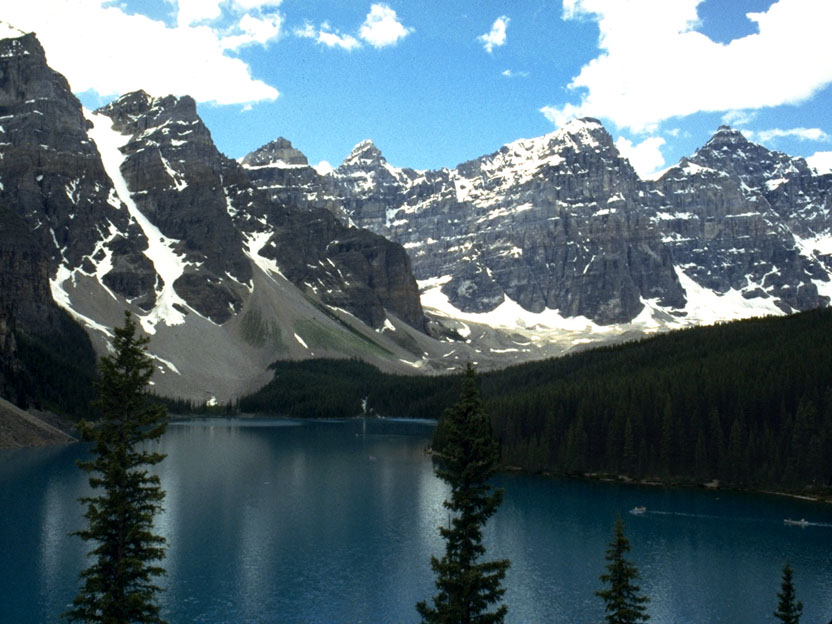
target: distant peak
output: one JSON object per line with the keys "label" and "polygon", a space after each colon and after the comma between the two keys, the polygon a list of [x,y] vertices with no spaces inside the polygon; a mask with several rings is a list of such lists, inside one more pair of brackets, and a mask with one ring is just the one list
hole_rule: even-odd
{"label": "distant peak", "polygon": [[357,155],[381,155],[380,151],[371,139],[365,139],[356,145],[351,152],[350,156]]}
{"label": "distant peak", "polygon": [[353,149],[352,152],[362,151],[366,149],[374,148],[375,146],[374,142],[370,139],[364,139],[357,144]]}
{"label": "distant peak", "polygon": [[717,130],[712,137],[709,142],[724,142],[747,143],[748,141],[742,132],[728,125],[719,125]]}
{"label": "distant peak", "polygon": [[245,156],[241,161],[244,166],[253,167],[259,167],[278,164],[293,165],[308,165],[308,161],[305,155],[294,147],[290,141],[283,137],[279,137]]}
{"label": "distant peak", "polygon": [[563,127],[564,130],[571,132],[583,129],[588,129],[593,130],[604,129],[603,124],[598,119],[590,117],[584,117],[582,118],[575,118],[568,121]]}
{"label": "distant peak", "polygon": [[19,38],[26,35],[27,33],[20,29],[7,22],[0,20],[0,40],[5,39],[14,39]]}
{"label": "distant peak", "polygon": [[612,138],[603,125],[598,119],[590,117],[572,119],[562,126],[557,132],[550,136],[556,140],[562,140],[568,136],[573,142],[580,146],[590,147],[596,149],[602,146],[606,148],[613,146],[613,142]]}
{"label": "distant peak", "polygon": [[124,94],[115,100],[95,111],[96,113],[106,115],[115,121],[124,121],[135,118],[146,113],[150,108],[153,102],[153,98],[146,92],[142,90],[138,90]]}
{"label": "distant peak", "polygon": [[4,49],[3,57],[5,58],[32,54],[45,61],[45,52],[40,42],[34,33],[26,33],[19,29],[5,22],[0,22],[0,49]]}
{"label": "distant peak", "polygon": [[372,140],[366,139],[357,144],[343,162],[341,166],[364,166],[384,163],[386,161],[384,157]]}

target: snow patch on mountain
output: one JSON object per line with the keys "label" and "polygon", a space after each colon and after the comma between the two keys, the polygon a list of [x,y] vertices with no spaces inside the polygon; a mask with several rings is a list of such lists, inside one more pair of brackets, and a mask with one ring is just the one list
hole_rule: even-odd
{"label": "snow patch on mountain", "polygon": [[126,158],[120,148],[130,140],[130,136],[120,134],[112,129],[112,120],[107,116],[84,110],[85,117],[94,125],[88,134],[95,142],[99,150],[105,170],[110,178],[121,202],[125,205],[134,221],[140,226],[148,241],[148,247],[144,253],[153,265],[162,282],[161,287],[157,286],[157,297],[155,306],[149,313],[140,317],[140,322],[144,330],[149,334],[155,334],[158,323],[163,323],[169,326],[185,324],[185,315],[182,310],[190,308],[174,289],[174,282],[183,274],[188,263],[174,251],[174,245],[178,242],[163,235],[138,208],[133,200],[126,181],[119,168]]}
{"label": "snow patch on mountain", "polygon": [[549,309],[539,313],[530,312],[505,295],[503,302],[491,311],[483,313],[469,313],[456,308],[442,291],[442,286],[452,280],[451,276],[447,275],[442,277],[419,281],[423,308],[437,315],[457,320],[480,324],[495,328],[529,334],[530,340],[540,340],[546,333],[559,332],[588,332],[603,334],[615,331],[615,327],[599,325],[582,316],[564,317],[558,311]]}
{"label": "snow patch on mountain", "polygon": [[748,286],[742,290],[732,289],[720,294],[702,286],[687,275],[678,265],[675,270],[682,287],[685,291],[687,302],[683,312],[686,325],[709,325],[717,322],[772,315],[781,316],[785,314],[783,310],[776,305],[776,301],[772,296],[748,298],[743,295],[747,292],[759,291],[762,285],[754,283],[749,280]]}
{"label": "snow patch on mountain", "polygon": [[49,280],[51,294],[54,301],[65,310],[78,322],[93,330],[100,332],[107,336],[112,336],[111,330],[107,327],[97,322],[93,319],[77,311],[73,305],[69,294],[66,288],[66,284],[74,285],[75,281],[75,274],[63,263],[58,269],[55,277]]}
{"label": "snow patch on mountain", "polygon": [[285,277],[275,261],[260,255],[260,251],[269,243],[274,233],[272,229],[248,234],[245,240],[246,250],[245,252],[265,274],[271,278],[273,274],[285,279]]}
{"label": "snow patch on mountain", "polygon": [[801,251],[802,255],[808,258],[813,258],[819,255],[832,255],[832,233],[806,238],[795,236],[795,241]]}

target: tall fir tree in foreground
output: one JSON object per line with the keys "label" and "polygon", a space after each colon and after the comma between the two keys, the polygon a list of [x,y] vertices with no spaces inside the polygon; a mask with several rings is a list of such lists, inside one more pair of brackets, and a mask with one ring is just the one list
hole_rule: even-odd
{"label": "tall fir tree in foreground", "polygon": [[87,528],[76,533],[95,547],[87,554],[93,563],[80,573],[81,587],[71,609],[63,616],[71,621],[113,624],[142,623],[162,623],[157,597],[161,590],[154,579],[166,572],[159,564],[165,557],[165,538],[153,533],[153,518],[160,510],[164,495],[158,476],[152,475],[146,469],[164,460],[164,455],[148,450],[147,442],[158,440],[166,429],[166,409],[152,401],[147,390],[153,370],[152,362],[145,350],[149,338],[136,336],[136,325],[129,313],[125,313],[124,327],[114,329],[111,354],[99,361],[98,398],[94,404],[99,413],[99,421],[78,423],[83,439],[93,443],[91,460],[79,462],[79,466],[90,475],[89,482],[96,495],[79,499],[86,507]]}
{"label": "tall fir tree in foreground", "polygon": [[498,447],[491,435],[491,427],[476,382],[475,370],[469,362],[463,382],[460,400],[442,415],[444,438],[442,457],[437,465],[436,475],[451,486],[450,498],[443,503],[452,515],[448,527],[438,527],[445,542],[445,555],[440,559],[431,556],[431,566],[437,577],[435,584],[438,590],[431,607],[424,601],[417,603],[417,610],[426,624],[498,624],[504,622],[507,606],[499,604],[505,591],[501,585],[510,563],[508,559],[485,562],[481,561],[486,551],[482,541],[483,527],[502,502],[502,490],[493,490],[488,482],[498,467]]}
{"label": "tall fir tree in foreground", "polygon": [[608,589],[595,592],[605,603],[605,620],[610,624],[634,624],[638,622],[646,622],[649,618],[646,607],[649,598],[640,593],[640,587],[634,583],[639,577],[636,566],[625,559],[625,555],[630,549],[629,541],[624,534],[624,528],[623,521],[618,517],[615,524],[613,541],[609,545],[604,558],[608,561],[607,572],[599,577]]}
{"label": "tall fir tree in foreground", "polygon": [[776,618],[785,624],[798,624],[802,613],[803,607],[802,602],[796,600],[796,595],[793,583],[793,570],[788,562],[784,566],[782,573],[781,591],[777,593],[778,599],[778,603],[777,610],[773,613]]}

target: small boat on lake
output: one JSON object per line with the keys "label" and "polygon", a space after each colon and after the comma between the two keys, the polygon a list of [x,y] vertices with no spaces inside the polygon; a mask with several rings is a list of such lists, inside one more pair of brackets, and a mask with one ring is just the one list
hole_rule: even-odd
{"label": "small boat on lake", "polygon": [[790,519],[792,518],[784,519],[784,524],[787,525],[798,526],[805,527],[809,525],[809,523],[806,519],[794,520]]}
{"label": "small boat on lake", "polygon": [[637,506],[630,510],[630,514],[636,515],[640,515],[645,513],[646,511],[646,507],[644,506]]}

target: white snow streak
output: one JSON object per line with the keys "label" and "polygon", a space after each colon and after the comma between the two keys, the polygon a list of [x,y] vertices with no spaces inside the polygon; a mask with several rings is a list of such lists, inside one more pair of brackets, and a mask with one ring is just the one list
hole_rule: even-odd
{"label": "white snow streak", "polygon": [[248,235],[246,242],[247,249],[246,253],[255,263],[260,268],[268,275],[274,274],[285,278],[277,264],[274,260],[263,257],[259,252],[267,245],[273,234],[272,229],[260,232],[256,232]]}
{"label": "white snow streak", "polygon": [[112,332],[109,328],[78,312],[73,308],[68,294],[63,285],[69,280],[74,283],[74,277],[69,268],[62,264],[58,269],[56,277],[50,280],[50,288],[52,297],[56,304],[63,308],[77,321],[93,329],[101,332],[108,336],[112,336]]}
{"label": "white snow streak", "polygon": [[141,228],[148,240],[148,248],[144,252],[163,281],[161,288],[156,292],[157,298],[155,307],[147,315],[139,317],[142,326],[148,334],[154,334],[156,324],[164,323],[170,326],[183,324],[186,316],[174,306],[188,307],[184,300],[175,292],[173,284],[183,274],[186,264],[185,260],[174,252],[173,247],[177,241],[164,236],[159,230],[138,208],[133,200],[127,184],[120,170],[120,166],[125,158],[119,148],[128,142],[130,137],[120,134],[112,129],[112,122],[108,117],[85,110],[85,116],[94,124],[89,134],[98,147],[106,171],[110,178],[121,201],[126,205],[131,216]]}
{"label": "white snow streak", "polygon": [[[685,325],[699,324],[711,324],[721,321],[728,321],[759,316],[774,315],[781,316],[785,313],[775,305],[775,299],[771,297],[766,298],[758,297],[751,299],[744,298],[741,290],[731,289],[721,295],[701,286],[685,274],[680,268],[676,267],[676,273],[682,287],[685,291],[687,303],[685,309]],[[756,284],[749,284],[750,289],[757,288]]]}

